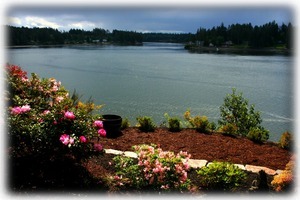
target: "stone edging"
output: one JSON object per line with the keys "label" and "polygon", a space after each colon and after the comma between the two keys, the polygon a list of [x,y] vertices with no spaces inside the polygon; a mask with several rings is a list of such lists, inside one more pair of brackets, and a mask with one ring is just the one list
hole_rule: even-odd
{"label": "stone edging", "polygon": [[[274,176],[274,175],[279,174],[283,171],[281,170],[274,170],[266,167],[260,166],[237,164],[233,164],[235,165],[241,169],[255,173],[259,173],[259,171],[263,170],[266,174]],[[189,158],[188,163],[191,168],[199,168],[210,165],[211,163],[206,160],[196,159],[190,159]],[[137,158],[137,154],[133,152],[129,151],[122,151],[111,149],[104,149],[105,153],[110,154],[119,155],[123,155],[128,157]]]}

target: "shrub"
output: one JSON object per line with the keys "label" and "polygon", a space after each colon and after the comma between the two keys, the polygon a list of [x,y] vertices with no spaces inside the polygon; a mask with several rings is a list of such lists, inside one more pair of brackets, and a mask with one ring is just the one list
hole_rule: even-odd
{"label": "shrub", "polygon": [[169,117],[169,116],[166,112],[164,115],[168,122],[168,127],[169,131],[173,132],[177,132],[181,131],[182,127],[181,129],[181,123],[180,119],[179,119],[175,117]]}
{"label": "shrub", "polygon": [[121,126],[121,130],[123,130],[130,127],[130,124],[128,118],[126,118],[122,120]]}
{"label": "shrub", "polygon": [[196,129],[197,132],[205,133],[209,133],[211,130],[211,124],[206,116],[199,116],[191,117],[190,110],[188,110],[184,113],[184,117],[188,122],[191,127]]}
{"label": "shrub", "polygon": [[151,117],[145,116],[143,117],[137,117],[138,125],[139,130],[143,132],[154,132],[154,131],[156,127]]}
{"label": "shrub", "polygon": [[232,190],[236,187],[240,185],[243,180],[246,179],[246,173],[242,170],[233,164],[226,162],[218,162],[214,161],[214,162],[207,166],[203,167],[198,170],[197,171],[201,184],[208,189],[221,190]]}
{"label": "shrub", "polygon": [[[252,127],[253,128],[260,127],[262,120],[258,111],[255,111],[254,105],[248,106],[248,100],[243,97],[242,93],[238,94],[236,94],[236,90],[234,87],[232,90],[232,94],[230,95],[228,94],[224,99],[224,103],[220,108],[221,116],[221,120],[219,120],[219,124],[222,125],[231,124],[237,127],[237,133],[243,135],[243,136],[247,136],[247,135]],[[268,130],[264,130],[265,134]]]}
{"label": "shrub", "polygon": [[227,123],[229,124],[225,124],[220,127],[219,131],[225,134],[229,135],[234,136],[238,135],[237,130],[237,126],[233,124]]}
{"label": "shrub", "polygon": [[253,141],[258,143],[267,141],[269,137],[269,134],[267,130],[266,130],[262,127],[252,127],[247,135],[247,138]]}
{"label": "shrub", "polygon": [[293,139],[291,134],[290,133],[286,131],[287,132],[284,132],[281,136],[280,140],[279,141],[279,146],[284,149],[290,150],[292,146]]}
{"label": "shrub", "polygon": [[[101,129],[102,135],[106,134],[100,122],[96,127],[94,123],[99,117],[99,115],[92,115],[91,111],[97,107],[89,101],[87,104],[81,102],[77,104],[69,95],[68,91],[64,89],[60,82],[53,78],[47,79],[40,79],[36,74],[32,74],[30,79],[27,77],[27,73],[17,66],[11,65],[7,65],[6,69],[8,88],[8,124],[10,145],[12,149],[12,154],[17,155],[22,155],[26,153],[39,154],[54,153],[55,151],[60,153],[65,152],[71,152],[78,156],[82,155],[88,151],[93,151],[95,146],[91,143],[92,137],[99,137],[98,133]],[[95,149],[100,151],[100,148]]]}
{"label": "shrub", "polygon": [[131,158],[126,158],[122,156],[118,156],[113,159],[115,164],[116,170],[117,171],[115,176],[110,176],[109,178],[112,185],[118,188],[132,188],[141,189],[150,188],[156,190],[169,190],[173,189],[181,191],[187,190],[191,188],[190,181],[187,177],[187,171],[189,170],[189,166],[187,162],[190,156],[190,155],[185,152],[181,152],[176,155],[172,152],[164,151],[160,148],[158,148],[154,145],[139,145],[133,147],[135,151],[138,155],[138,159],[137,163]]}
{"label": "shrub", "polygon": [[284,170],[279,174],[274,176],[274,178],[271,183],[271,184],[275,191],[280,192],[288,190],[291,186],[293,182],[294,178],[293,174],[293,170],[295,166],[295,162],[296,161],[292,160],[286,165],[285,170]]}

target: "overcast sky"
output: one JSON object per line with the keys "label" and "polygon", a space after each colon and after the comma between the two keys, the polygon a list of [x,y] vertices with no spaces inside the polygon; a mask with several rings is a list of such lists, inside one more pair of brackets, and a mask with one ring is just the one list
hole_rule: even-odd
{"label": "overcast sky", "polygon": [[49,27],[61,30],[67,31],[72,28],[91,30],[95,28],[103,28],[112,31],[113,29],[134,31],[143,32],[154,32],[195,33],[199,27],[210,28],[214,26],[218,26],[223,22],[225,26],[237,23],[252,23],[252,25],[261,25],[275,20],[279,24],[293,22],[294,18],[293,10],[289,7],[236,7],[194,7],[190,6],[182,7],[169,7],[165,6],[161,7],[140,7],[136,6],[130,7],[107,7],[103,6],[75,7],[68,6],[62,7],[51,7],[47,6],[41,7],[25,7],[20,6],[8,8],[6,16],[7,18],[6,23],[9,25],[31,27]]}

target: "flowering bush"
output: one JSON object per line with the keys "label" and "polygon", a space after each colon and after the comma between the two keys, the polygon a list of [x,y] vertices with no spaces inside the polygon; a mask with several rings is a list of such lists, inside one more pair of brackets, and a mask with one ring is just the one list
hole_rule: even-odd
{"label": "flowering bush", "polygon": [[190,181],[187,176],[187,172],[189,169],[188,160],[191,156],[185,152],[181,152],[177,154],[168,151],[164,151],[160,148],[158,148],[154,145],[139,145],[133,147],[138,155],[138,161],[134,163],[134,159],[122,156],[118,156],[114,158],[115,166],[117,172],[115,176],[111,176],[110,179],[111,183],[120,188],[121,187],[142,189],[143,188],[149,188],[160,190],[169,190],[173,189],[181,191],[187,190],[191,189],[191,185]]}
{"label": "flowering bush", "polygon": [[[8,119],[9,137],[13,153],[19,154],[28,153],[43,153],[66,150],[77,154],[81,154],[93,150],[94,146],[91,142],[94,137],[98,137],[107,135],[100,120],[100,115],[92,115],[91,112],[95,106],[89,102],[86,104],[76,101],[69,97],[69,93],[61,84],[61,83],[53,78],[47,79],[40,79],[35,73],[31,74],[31,78],[27,78],[27,73],[17,66],[13,65],[6,65],[8,89],[7,93],[8,105]],[[96,151],[102,150],[102,146],[98,144],[95,149]]]}

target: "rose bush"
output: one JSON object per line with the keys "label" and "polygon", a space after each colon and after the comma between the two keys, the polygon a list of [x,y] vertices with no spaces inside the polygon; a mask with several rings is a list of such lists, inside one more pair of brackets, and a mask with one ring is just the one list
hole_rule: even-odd
{"label": "rose bush", "polygon": [[99,151],[103,149],[101,145],[92,143],[92,138],[98,138],[98,143],[100,135],[105,137],[106,134],[99,114],[93,114],[98,107],[91,102],[83,103],[77,100],[78,98],[69,97],[69,93],[61,84],[61,83],[53,78],[47,79],[40,79],[34,72],[29,79],[27,73],[18,66],[12,65],[6,65],[7,81],[7,97],[8,111],[7,113],[9,138],[12,155],[33,154],[41,154],[57,152],[72,152],[76,157],[91,151]]}

